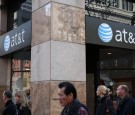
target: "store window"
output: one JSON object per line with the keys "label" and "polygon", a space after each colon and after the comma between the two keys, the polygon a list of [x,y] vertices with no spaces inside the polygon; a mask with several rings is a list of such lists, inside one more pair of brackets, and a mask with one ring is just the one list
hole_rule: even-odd
{"label": "store window", "polygon": [[7,16],[8,14],[7,20],[8,18],[7,25],[7,31],[11,31],[12,29],[16,28],[26,22],[30,20],[31,20],[32,10],[32,0],[18,0],[20,1],[16,0],[12,1],[11,0],[7,0]]}
{"label": "store window", "polygon": [[[135,54],[134,50],[129,50],[114,48],[103,48],[105,49],[100,49],[100,64],[99,68],[100,74],[100,78],[106,86],[111,86],[115,92],[119,84],[125,84],[129,87],[130,91],[130,95],[134,97],[135,97],[134,89],[135,77]],[[117,94],[114,92],[113,92],[114,93],[113,95]]]}
{"label": "store window", "polygon": [[13,54],[12,58],[12,62],[11,67],[12,65],[11,69],[12,68],[11,72],[12,76],[12,80],[10,81],[12,81],[11,85],[11,89],[14,91],[21,90],[25,91],[29,89],[30,89],[30,84],[31,74],[30,76],[31,70],[31,64],[30,55],[30,51],[25,51],[21,52]]}

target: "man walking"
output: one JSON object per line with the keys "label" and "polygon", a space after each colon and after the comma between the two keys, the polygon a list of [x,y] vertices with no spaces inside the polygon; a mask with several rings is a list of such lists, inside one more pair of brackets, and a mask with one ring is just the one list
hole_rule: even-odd
{"label": "man walking", "polygon": [[61,113],[61,115],[90,115],[88,111],[88,110],[85,105],[81,104],[77,98],[77,93],[75,87],[73,86],[74,85],[68,82],[61,82],[58,87],[59,89],[58,88],[59,101],[60,103],[64,108]]}
{"label": "man walking", "polygon": [[16,115],[16,108],[13,102],[12,101],[12,92],[9,90],[7,90],[3,92],[3,100],[5,104],[5,107],[2,115]]}
{"label": "man walking", "polygon": [[125,85],[120,85],[117,89],[116,94],[117,92],[117,96],[120,98],[120,102],[118,103],[117,114],[118,115],[135,115],[135,100],[134,100],[130,97],[128,93],[129,91],[128,87]]}

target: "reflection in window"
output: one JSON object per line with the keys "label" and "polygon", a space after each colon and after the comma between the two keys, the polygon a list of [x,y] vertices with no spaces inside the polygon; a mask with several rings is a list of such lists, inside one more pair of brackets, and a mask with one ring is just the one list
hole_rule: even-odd
{"label": "reflection in window", "polygon": [[31,61],[27,60],[25,60],[13,59],[12,62],[12,70],[15,71],[21,71],[25,70],[28,71],[26,70],[30,71],[30,69]]}
{"label": "reflection in window", "polygon": [[12,75],[12,88],[13,92],[15,90],[26,90],[30,88],[30,72],[13,72]]}
{"label": "reflection in window", "polygon": [[15,12],[14,13],[14,28],[16,28],[22,24],[30,20],[31,19],[32,7],[32,0],[26,0],[26,2],[25,2],[21,5],[20,9]]}
{"label": "reflection in window", "polygon": [[[100,75],[100,79],[104,81],[104,82],[107,86],[111,84],[109,83],[112,83],[112,80],[127,78],[131,78],[135,77],[135,52],[133,50],[129,50],[112,48],[102,48],[104,49],[100,49],[100,63],[99,63],[100,65],[98,69],[99,69]],[[112,53],[109,55],[108,51]]]}
{"label": "reflection in window", "polygon": [[28,21],[31,20],[32,10],[32,0],[20,0],[22,1],[18,0],[16,1],[8,0],[7,5],[7,31],[10,31]]}
{"label": "reflection in window", "polygon": [[18,90],[25,90],[30,88],[30,76],[31,62],[30,60],[15,59],[12,59],[12,89],[13,91]]}

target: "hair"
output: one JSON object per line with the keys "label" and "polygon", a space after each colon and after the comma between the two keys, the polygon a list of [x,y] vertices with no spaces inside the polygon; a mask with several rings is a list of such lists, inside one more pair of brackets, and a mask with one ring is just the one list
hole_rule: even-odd
{"label": "hair", "polygon": [[15,94],[15,98],[17,96],[21,98],[20,104],[21,104],[20,108],[22,109],[22,107],[24,107],[28,106],[28,101],[26,95],[24,91],[17,91]]}
{"label": "hair", "polygon": [[103,85],[102,85],[98,86],[99,93],[100,92],[102,93],[100,94],[106,95],[104,96],[109,95],[109,93],[110,89]]}
{"label": "hair", "polygon": [[2,93],[9,99],[12,99],[12,91],[10,90],[6,90]]}
{"label": "hair", "polygon": [[60,88],[65,88],[64,92],[67,96],[68,95],[71,93],[73,94],[73,98],[76,99],[77,97],[77,93],[75,88],[74,85],[69,82],[62,82],[57,86]]}
{"label": "hair", "polygon": [[28,90],[25,90],[26,96],[29,96],[30,94],[30,89],[26,89]]}
{"label": "hair", "polygon": [[120,85],[123,90],[127,93],[129,92],[129,88],[125,85]]}

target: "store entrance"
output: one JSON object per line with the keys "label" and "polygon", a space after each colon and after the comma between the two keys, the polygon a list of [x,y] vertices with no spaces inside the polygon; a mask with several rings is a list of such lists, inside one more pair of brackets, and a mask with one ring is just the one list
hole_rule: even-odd
{"label": "store entrance", "polygon": [[30,81],[31,75],[30,77],[31,67],[31,52],[28,48],[28,50],[23,50],[16,52],[13,54],[12,53],[11,66],[11,88],[13,91],[24,90],[22,91],[30,90]]}
{"label": "store entrance", "polygon": [[86,44],[86,62],[87,78],[86,82],[87,90],[87,104],[92,114],[93,115],[94,115],[95,110],[96,106],[96,99],[97,101],[96,92],[97,86],[102,84],[112,89],[112,98],[113,100],[116,96],[116,90],[118,86],[118,85],[123,84],[127,85],[129,88],[130,92],[129,92],[132,97],[135,98],[135,51],[133,50],[122,49],[113,47],[103,46],[98,45]]}

